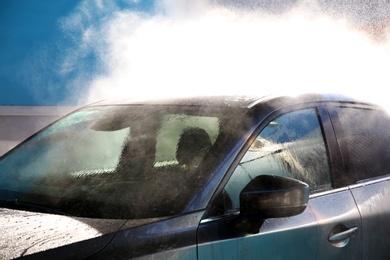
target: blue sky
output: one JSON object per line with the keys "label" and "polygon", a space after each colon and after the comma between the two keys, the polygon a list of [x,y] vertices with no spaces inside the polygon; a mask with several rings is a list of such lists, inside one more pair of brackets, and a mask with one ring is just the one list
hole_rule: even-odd
{"label": "blue sky", "polygon": [[[58,73],[59,68],[69,52],[79,44],[76,33],[64,30],[61,26],[61,20],[75,13],[81,1],[74,0],[0,0],[0,105],[73,105],[76,101],[71,97],[75,93],[82,96],[88,86],[74,86],[70,88],[68,84],[79,71],[90,71],[85,73],[84,77],[89,77],[94,71],[99,69],[93,54],[79,57],[78,69],[74,69],[66,73]],[[153,0],[136,2],[123,0],[115,2],[113,9],[128,9],[146,12],[153,12]],[[99,23],[103,17],[96,13],[96,17],[92,18],[84,23]],[[95,8],[95,4],[91,4],[91,8]]]}
{"label": "blue sky", "polygon": [[[87,94],[91,85],[96,76],[108,74],[107,68],[116,63],[126,63],[122,60],[106,61],[105,51],[114,48],[105,39],[99,37],[109,30],[103,26],[113,19],[114,14],[120,14],[136,24],[140,24],[147,29],[147,25],[154,22],[158,28],[159,23],[170,24],[167,20],[147,20],[148,17],[168,15],[152,0],[91,0],[87,1],[71,0],[0,0],[0,105],[73,105],[84,101],[80,98]],[[354,1],[318,0],[321,12],[346,17],[357,24],[369,24],[389,17],[390,6],[386,2],[368,1],[363,0]],[[211,2],[216,5],[248,10],[258,9],[274,15],[279,15],[294,6],[300,1],[293,0],[287,1],[272,1],[268,0],[258,1],[228,0],[203,0],[203,2]],[[156,3],[167,2],[171,10],[173,6],[179,6],[183,9],[196,7],[194,1],[176,0],[164,0]],[[150,48],[160,48],[158,40]],[[136,28],[126,30],[136,34]],[[136,17],[129,15],[127,10],[133,13]],[[142,50],[146,54],[154,52]],[[159,58],[159,54],[154,53],[155,58]],[[175,45],[170,42],[166,42],[167,45]],[[164,71],[157,67],[156,71]],[[112,73],[111,78],[118,74]],[[115,20],[121,20],[119,15]],[[111,48],[104,49],[109,44]],[[169,55],[162,58],[169,59]],[[176,28],[181,28],[175,23]]]}

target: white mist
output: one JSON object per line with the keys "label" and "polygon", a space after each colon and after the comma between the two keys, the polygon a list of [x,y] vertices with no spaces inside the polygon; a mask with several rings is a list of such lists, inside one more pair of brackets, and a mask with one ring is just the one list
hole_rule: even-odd
{"label": "white mist", "polygon": [[355,25],[346,20],[336,19],[321,13],[314,3],[307,2],[281,14],[269,14],[259,11],[247,11],[210,4],[206,1],[171,1],[162,1],[160,14],[154,16],[128,11],[116,11],[98,30],[88,31],[87,38],[99,38],[103,44],[92,45],[105,65],[105,72],[96,76],[90,84],[88,103],[104,98],[182,96],[232,94],[245,94],[266,95],[271,93],[332,92],[343,93],[382,102],[383,92],[390,84],[388,73],[390,66],[390,54],[385,42],[377,43]]}

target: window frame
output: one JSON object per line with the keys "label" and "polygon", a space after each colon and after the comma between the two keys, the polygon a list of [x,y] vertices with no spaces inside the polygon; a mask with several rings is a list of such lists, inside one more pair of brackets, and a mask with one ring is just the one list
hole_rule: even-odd
{"label": "window frame", "polygon": [[327,107],[322,100],[317,102],[308,102],[276,108],[266,115],[262,114],[261,108],[258,112],[255,108],[255,113],[253,116],[255,122],[251,133],[249,133],[249,137],[239,152],[220,183],[205,213],[205,218],[212,217],[212,218],[216,217],[213,213],[214,209],[218,206],[223,189],[245,154],[262,130],[272,121],[281,115],[300,110],[311,109],[315,109],[317,114],[329,161],[329,165],[331,185],[331,189],[326,191],[320,191],[312,193],[310,197],[331,192],[340,186],[339,180],[335,176],[340,175],[341,171],[343,168],[343,161],[340,159],[341,155],[333,128],[330,116]]}

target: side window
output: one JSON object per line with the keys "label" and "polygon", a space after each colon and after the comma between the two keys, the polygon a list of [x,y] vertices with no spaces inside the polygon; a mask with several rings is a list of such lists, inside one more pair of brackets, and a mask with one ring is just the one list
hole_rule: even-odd
{"label": "side window", "polygon": [[285,114],[276,118],[267,125],[261,132],[241,160],[224,189],[225,209],[234,209],[239,208],[239,195],[244,186],[254,178],[259,175],[273,175],[284,176],[298,179],[308,184],[312,192],[329,189],[331,188],[330,170],[328,157],[318,117],[315,109],[306,109]]}
{"label": "side window", "polygon": [[343,134],[338,136],[340,144],[345,147],[349,157],[349,169],[354,175],[355,181],[376,177],[390,173],[390,122],[389,115],[383,111],[353,107],[337,107],[336,111],[342,128]]}

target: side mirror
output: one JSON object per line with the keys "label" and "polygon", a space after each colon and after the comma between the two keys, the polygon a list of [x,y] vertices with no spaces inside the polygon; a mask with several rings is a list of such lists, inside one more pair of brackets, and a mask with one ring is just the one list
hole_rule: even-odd
{"label": "side mirror", "polygon": [[240,194],[240,216],[248,218],[262,218],[260,219],[270,218],[287,217],[297,215],[303,212],[307,206],[309,195],[309,187],[306,183],[290,178],[278,176],[260,175],[255,178],[244,187]]}

